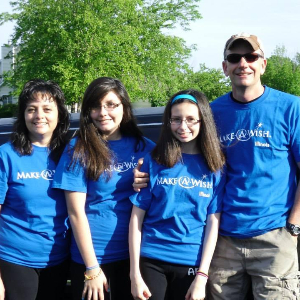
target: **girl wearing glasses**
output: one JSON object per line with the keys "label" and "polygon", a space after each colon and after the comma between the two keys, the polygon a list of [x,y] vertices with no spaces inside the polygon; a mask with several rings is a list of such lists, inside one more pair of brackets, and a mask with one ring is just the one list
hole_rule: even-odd
{"label": "girl wearing glasses", "polygon": [[132,171],[138,160],[153,148],[154,143],[143,137],[134,120],[129,97],[124,86],[119,80],[107,77],[102,77],[95,80],[87,87],[83,99],[80,120],[80,127],[77,135],[66,148],[56,171],[54,182],[54,187],[65,190],[68,211],[73,231],[73,237],[71,247],[71,276],[73,296],[73,300],[86,299],[100,300],[107,299],[132,299],[130,291],[129,267],[128,230],[132,205],[128,197],[133,194],[132,184],[133,176]]}
{"label": "girl wearing glasses", "polygon": [[161,300],[204,299],[209,266],[214,250],[217,238],[225,176],[221,176],[221,170],[224,164],[224,158],[217,135],[213,118],[208,101],[203,93],[190,89],[174,94],[167,104],[164,115],[164,122],[159,140],[155,148],[144,159],[142,171],[149,174],[150,181],[147,188],[143,188],[140,192],[130,197],[133,207],[130,223],[129,241],[130,253],[130,273],[132,294],[135,299],[143,299]]}

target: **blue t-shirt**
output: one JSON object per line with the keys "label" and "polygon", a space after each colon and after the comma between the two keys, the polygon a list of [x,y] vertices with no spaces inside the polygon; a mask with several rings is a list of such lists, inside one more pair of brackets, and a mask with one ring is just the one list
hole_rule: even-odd
{"label": "blue t-shirt", "polygon": [[183,161],[176,164],[171,168],[167,168],[153,160],[150,154],[143,158],[145,159],[141,170],[150,174],[150,182],[147,187],[130,197],[131,202],[141,209],[146,211],[142,228],[141,256],[172,263],[194,266],[198,266],[200,262],[207,216],[214,213],[221,212],[222,207],[223,189],[225,181],[225,175],[221,176],[220,172],[212,173],[201,155],[182,154]]}
{"label": "blue t-shirt", "polygon": [[[74,169],[68,168],[71,160],[72,151],[68,151],[73,148],[76,142],[77,138],[71,140],[70,145],[66,147],[56,170],[53,187],[65,190],[87,193],[85,209],[88,220],[92,237],[94,249],[99,263],[103,264],[129,258],[128,241],[128,231],[132,205],[128,197],[135,192],[132,187],[133,179],[133,169],[137,165],[138,159],[144,157],[154,146],[153,142],[145,138],[146,146],[143,151],[139,151],[135,152],[135,146],[136,140],[132,137],[124,136],[122,139],[114,141],[108,141],[109,147],[114,152],[114,163],[111,165],[112,177],[107,181],[103,173],[97,181],[88,180],[86,176],[85,169],[78,163]],[[71,246],[71,256],[73,261],[83,264],[83,261],[73,236]]]}
{"label": "blue t-shirt", "polygon": [[220,140],[224,146],[227,160],[227,181],[220,227],[220,234],[240,238],[246,238],[260,235],[277,228],[285,226],[288,216],[293,204],[297,185],[296,175],[298,167],[295,162],[300,162],[300,98],[266,87],[264,93],[258,100],[245,104],[236,102],[231,98],[230,92],[214,101],[211,105],[220,135]]}
{"label": "blue t-shirt", "polygon": [[34,145],[32,155],[20,156],[9,142],[0,147],[0,205],[2,205],[0,216],[0,259],[16,264],[34,268],[42,268],[56,265],[64,261],[69,256],[69,246],[67,212],[64,194],[61,190],[52,190],[51,185],[56,166],[49,156],[49,151],[47,147],[38,147]]}

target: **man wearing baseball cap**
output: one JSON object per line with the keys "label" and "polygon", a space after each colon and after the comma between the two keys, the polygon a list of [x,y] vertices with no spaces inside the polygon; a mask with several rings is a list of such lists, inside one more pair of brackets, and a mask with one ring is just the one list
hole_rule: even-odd
{"label": "man wearing baseball cap", "polygon": [[227,159],[227,181],[218,241],[210,269],[209,277],[208,298],[229,300],[245,299],[247,291],[252,281],[252,291],[255,299],[299,299],[297,248],[297,237],[300,232],[300,184],[297,189],[297,172],[300,165],[300,98],[261,85],[261,76],[265,71],[267,64],[262,43],[256,36],[243,33],[231,37],[226,43],[224,50],[223,72],[231,79],[232,91],[213,101],[211,105]]}
{"label": "man wearing baseball cap", "polygon": [[[300,232],[300,186],[297,181],[297,173],[300,166],[300,98],[273,89],[262,85],[261,78],[265,71],[267,65],[263,45],[257,36],[243,33],[232,36],[225,44],[223,67],[224,73],[231,81],[233,91],[213,101],[211,105],[227,159],[227,181],[223,203],[223,210],[220,223],[219,237],[210,268],[207,293],[207,298],[215,300],[234,300],[247,299],[247,293],[250,286],[255,300],[268,299],[300,299],[299,290],[297,248],[297,237]],[[136,191],[147,185],[147,174],[140,172],[136,167],[134,187]]]}

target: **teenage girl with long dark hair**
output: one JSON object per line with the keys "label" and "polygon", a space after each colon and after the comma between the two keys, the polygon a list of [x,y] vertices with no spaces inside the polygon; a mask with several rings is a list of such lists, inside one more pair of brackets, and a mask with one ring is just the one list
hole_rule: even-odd
{"label": "teenage girl with long dark hair", "polygon": [[83,99],[80,120],[80,127],[77,135],[66,148],[55,174],[54,186],[65,191],[69,215],[73,231],[73,238],[71,248],[71,275],[73,295],[73,300],[90,299],[116,299],[132,299],[130,291],[129,267],[128,230],[132,205],[128,197],[133,194],[132,184],[133,176],[132,171],[138,160],[153,148],[154,143],[143,137],[141,132],[135,123],[128,94],[123,84],[117,79],[106,77],[102,77],[93,81],[86,89]]}
{"label": "teenage girl with long dark hair", "polygon": [[225,161],[217,135],[213,118],[207,98],[201,93],[195,90],[189,89],[178,93],[171,97],[165,108],[162,131],[158,143],[151,153],[145,156],[141,171],[149,174],[149,180],[148,187],[142,188],[140,192],[130,197],[134,205],[131,218],[129,239],[131,268],[130,273],[132,294],[135,299],[147,299],[151,296],[151,300],[194,300],[204,299],[209,266],[211,261],[217,239],[220,214],[222,207],[222,199],[225,176],[221,173]]}

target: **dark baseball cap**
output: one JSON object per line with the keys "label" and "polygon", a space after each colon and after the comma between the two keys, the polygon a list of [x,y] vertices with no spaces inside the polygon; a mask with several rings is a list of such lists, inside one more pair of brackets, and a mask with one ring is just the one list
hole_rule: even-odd
{"label": "dark baseball cap", "polygon": [[246,33],[239,33],[241,34],[232,35],[227,41],[224,48],[224,58],[225,56],[226,50],[228,50],[233,46],[234,42],[240,39],[247,41],[251,46],[253,49],[253,51],[260,50],[264,53],[263,47],[261,42],[259,38],[257,36],[248,34]]}

